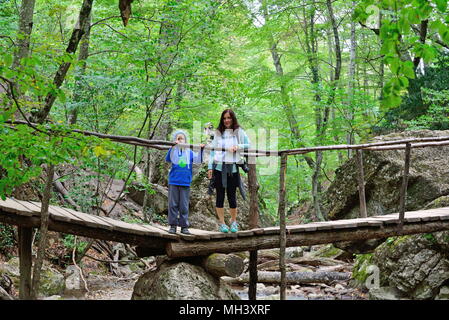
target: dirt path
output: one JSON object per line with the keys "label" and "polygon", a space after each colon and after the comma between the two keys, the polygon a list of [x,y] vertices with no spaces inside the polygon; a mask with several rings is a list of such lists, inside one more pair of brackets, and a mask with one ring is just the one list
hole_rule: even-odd
{"label": "dirt path", "polygon": [[112,276],[92,276],[87,280],[88,284],[89,292],[84,296],[84,300],[131,300],[134,285],[138,278],[132,279],[120,278]]}

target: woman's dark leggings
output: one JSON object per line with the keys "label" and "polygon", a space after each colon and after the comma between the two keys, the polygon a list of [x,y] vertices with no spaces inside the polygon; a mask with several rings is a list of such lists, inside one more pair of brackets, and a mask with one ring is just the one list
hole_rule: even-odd
{"label": "woman's dark leggings", "polygon": [[238,173],[232,173],[232,175],[228,175],[227,180],[227,187],[223,189],[222,178],[222,172],[217,170],[213,171],[214,178],[214,182],[217,194],[216,195],[216,208],[224,208],[225,189],[226,191],[230,209],[237,208],[236,191],[238,184]]}

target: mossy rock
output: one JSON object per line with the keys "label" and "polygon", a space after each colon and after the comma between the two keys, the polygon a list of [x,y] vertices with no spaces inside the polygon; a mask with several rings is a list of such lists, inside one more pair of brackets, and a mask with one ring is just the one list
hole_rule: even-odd
{"label": "mossy rock", "polygon": [[355,282],[356,286],[360,286],[364,288],[365,288],[365,284],[366,280],[371,273],[368,271],[368,267],[373,264],[373,255],[374,254],[371,253],[367,254],[362,254],[356,255],[355,263],[352,270],[352,278]]}
{"label": "mossy rock", "polygon": [[326,245],[316,251],[312,253],[313,255],[314,256],[334,259],[338,257],[343,254],[344,254],[344,251],[338,248],[331,244],[327,245]]}
{"label": "mossy rock", "polygon": [[449,250],[449,231],[441,231],[432,233],[412,235],[388,238],[385,242],[377,248],[373,256],[373,264],[379,267],[380,275],[380,282],[381,286],[388,286],[397,288],[405,294],[408,298],[415,299],[432,299],[438,294],[440,287],[449,281],[449,260],[446,255]]}
{"label": "mossy rock", "polygon": [[[449,206],[449,198],[447,194],[449,187],[447,155],[449,151],[449,146],[435,148],[417,148],[412,150],[406,201],[406,211],[420,210],[425,207],[431,208]],[[400,192],[404,162],[404,150],[369,151],[365,150],[363,156],[367,199],[366,203],[368,214],[372,216],[399,212]],[[358,190],[356,157],[353,156],[335,171],[335,177],[333,181],[324,193],[322,198],[323,206],[323,213],[330,220],[358,218],[360,205]],[[408,131],[382,136],[374,137],[368,142],[383,142],[392,140],[413,138],[447,136],[449,131],[418,130],[420,131]]]}
{"label": "mossy rock", "polygon": [[425,206],[424,209],[432,209],[444,207],[448,207],[449,205],[449,196],[443,196],[434,200]]}
{"label": "mossy rock", "polygon": [[[44,265],[41,274],[41,279],[39,291],[39,296],[49,296],[63,294],[65,287],[64,275],[57,270],[47,265]],[[15,288],[18,289],[20,285],[20,262],[18,257],[10,259],[7,263],[0,264],[0,275],[5,274],[12,280]]]}
{"label": "mossy rock", "polygon": [[380,249],[385,248],[383,247],[390,249],[388,250],[392,251],[398,248],[401,244],[405,243],[409,238],[410,240],[410,236],[406,235],[402,236],[392,237],[387,238],[385,242],[380,247],[379,245]]}
{"label": "mossy rock", "polygon": [[41,295],[46,296],[60,295],[64,292],[65,286],[64,276],[58,271],[52,268],[45,268],[41,274],[41,280],[39,292]]}
{"label": "mossy rock", "polygon": [[132,300],[239,300],[239,298],[225,283],[209,274],[201,267],[184,262],[177,262],[175,263],[163,263],[157,270],[148,272],[141,276],[134,286]]}

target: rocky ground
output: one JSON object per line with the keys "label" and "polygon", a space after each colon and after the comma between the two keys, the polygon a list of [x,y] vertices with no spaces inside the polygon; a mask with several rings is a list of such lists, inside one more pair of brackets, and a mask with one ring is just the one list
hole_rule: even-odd
{"label": "rocky ground", "polygon": [[122,278],[111,276],[94,276],[89,278],[88,283],[89,292],[82,299],[89,300],[131,300],[134,285],[137,280],[137,277],[127,278]]}
{"label": "rocky ground", "polygon": [[[353,261],[349,259],[339,250],[331,246],[315,246],[311,248],[288,248],[286,264],[287,271],[333,272],[351,273],[353,266]],[[362,290],[353,287],[350,280],[319,283],[287,285],[287,300],[364,300],[368,299],[367,293]],[[132,295],[135,283],[143,271],[124,277],[119,277],[108,275],[89,275],[86,280],[89,291],[76,299],[89,300],[130,300]],[[259,250],[259,271],[278,271],[278,250]],[[257,283],[257,300],[279,300],[279,285]],[[248,299],[248,285],[231,281],[227,283],[235,293],[243,300]],[[70,297],[62,297],[66,299]]]}
{"label": "rocky ground", "polygon": [[[339,282],[333,285],[320,284],[310,285],[295,285],[287,286],[287,300],[367,300],[367,294],[358,289],[349,287],[347,283]],[[88,286],[90,287],[89,292],[83,297],[77,298],[84,300],[130,300],[132,295],[134,285],[137,279],[121,278],[110,276],[96,276],[89,280]],[[257,286],[257,300],[275,300],[279,299],[279,286],[275,285],[267,285],[259,283]],[[248,300],[248,287],[245,285],[231,285],[232,289],[239,295],[242,300]]]}

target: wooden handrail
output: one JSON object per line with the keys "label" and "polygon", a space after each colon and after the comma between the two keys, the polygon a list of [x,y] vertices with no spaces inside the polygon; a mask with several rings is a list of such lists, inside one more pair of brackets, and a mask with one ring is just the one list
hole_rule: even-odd
{"label": "wooden handrail", "polygon": [[[379,142],[359,144],[349,145],[334,145],[310,147],[280,150],[271,150],[245,149],[241,154],[255,157],[270,156],[280,156],[283,154],[291,155],[302,154],[319,151],[334,150],[353,150],[357,149],[372,150],[396,150],[405,149],[407,143],[411,143],[411,148],[414,148],[449,145],[449,136],[442,136],[440,137],[434,137],[412,138]],[[160,140],[152,140],[130,136],[111,135],[76,129],[70,129],[74,132],[89,136],[95,136],[104,139],[108,139],[116,142],[164,150],[168,149],[176,143]],[[196,150],[200,150],[200,145],[196,144],[180,144],[178,146],[190,148]],[[6,121],[5,123],[31,126],[28,122],[24,121]],[[227,151],[225,148],[215,147],[213,148],[206,145],[203,150]],[[38,125],[32,123],[31,125]]]}

